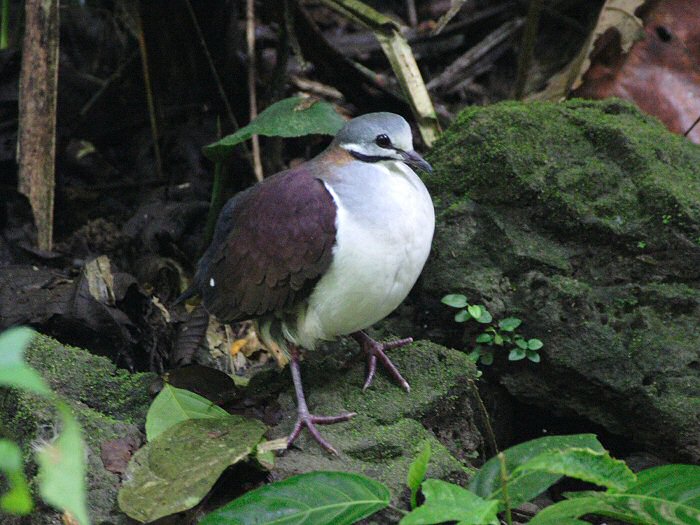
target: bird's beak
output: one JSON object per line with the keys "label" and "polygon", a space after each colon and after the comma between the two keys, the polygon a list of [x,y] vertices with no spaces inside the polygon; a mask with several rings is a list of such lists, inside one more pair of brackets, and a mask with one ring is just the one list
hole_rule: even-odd
{"label": "bird's beak", "polygon": [[427,173],[432,173],[433,170],[430,164],[421,157],[417,152],[413,151],[403,151],[400,153],[403,158],[403,161],[409,166],[423,171]]}

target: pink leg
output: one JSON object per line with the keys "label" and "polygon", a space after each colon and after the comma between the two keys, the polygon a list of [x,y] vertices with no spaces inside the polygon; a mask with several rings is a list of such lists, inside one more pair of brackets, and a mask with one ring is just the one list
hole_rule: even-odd
{"label": "pink leg", "polygon": [[354,412],[341,414],[337,416],[317,416],[310,414],[305,398],[301,378],[299,360],[299,353],[298,349],[292,348],[290,365],[297,401],[297,409],[298,415],[296,423],[287,441],[288,448],[298,438],[303,428],[306,427],[313,437],[324,449],[333,454],[338,455],[337,450],[327,441],[322,436],[314,424],[332,424],[347,421],[356,415]]}
{"label": "pink leg", "polygon": [[406,392],[410,392],[410,386],[389,358],[383,351],[404,346],[413,342],[413,338],[400,339],[384,343],[379,342],[369,337],[363,330],[350,334],[360,345],[363,350],[368,354],[368,370],[366,378],[363,388],[364,391],[371,385],[376,371],[377,357],[384,367],[397,382],[403,387]]}

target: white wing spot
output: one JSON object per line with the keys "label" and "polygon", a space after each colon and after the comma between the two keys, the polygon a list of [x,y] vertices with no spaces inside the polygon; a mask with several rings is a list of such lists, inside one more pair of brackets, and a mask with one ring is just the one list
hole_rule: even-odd
{"label": "white wing spot", "polygon": [[210,278],[210,279],[209,283],[210,287],[214,287],[215,286],[215,282],[214,278]]}

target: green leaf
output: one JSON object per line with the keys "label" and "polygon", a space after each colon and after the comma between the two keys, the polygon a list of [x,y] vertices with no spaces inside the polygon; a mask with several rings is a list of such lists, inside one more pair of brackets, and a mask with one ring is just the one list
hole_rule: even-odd
{"label": "green leaf", "polygon": [[456,308],[465,308],[468,304],[466,296],[459,294],[449,294],[444,296],[440,301],[448,306]]}
{"label": "green leaf", "polygon": [[197,504],[208,492],[226,468],[243,460],[253,453],[267,428],[260,421],[229,415],[224,418],[188,419],[170,427],[134,454],[129,464],[118,498],[120,509],[131,517],[142,522],[153,521],[161,517],[186,510]]}
{"label": "green leaf", "polygon": [[493,353],[489,350],[482,350],[480,359],[482,364],[486,365],[490,365],[493,363],[494,359]]}
{"label": "green leaf", "polygon": [[225,160],[232,154],[234,147],[255,135],[286,137],[296,137],[313,134],[335,135],[344,125],[345,121],[335,110],[331,104],[321,100],[314,100],[302,97],[291,97],[277,102],[268,107],[246,126],[214,143],[203,148],[204,155],[214,162],[219,162]]}
{"label": "green leaf", "polygon": [[534,338],[529,340],[528,339],[527,345],[529,350],[531,350],[535,351],[540,349],[544,346],[542,341],[538,339]]}
{"label": "green leaf", "polygon": [[481,315],[477,320],[479,323],[486,324],[490,323],[493,319],[491,314],[483,305],[479,305],[482,311]]}
{"label": "green leaf", "polygon": [[607,451],[597,451],[587,448],[569,448],[561,450],[550,450],[538,455],[522,464],[511,475],[516,477],[525,471],[534,470],[571,477],[620,491],[624,490],[636,483],[636,477],[623,461],[612,459]]}
{"label": "green leaf", "polygon": [[477,347],[468,354],[468,357],[475,363],[478,361],[481,355],[481,348]]}
{"label": "green leaf", "polygon": [[[504,451],[506,466],[510,479],[508,486],[510,505],[514,507],[535,497],[555,483],[562,475],[538,471],[522,471],[516,475],[511,475],[519,466],[541,454],[550,451],[564,450],[572,448],[588,448],[602,453],[604,449],[592,433],[566,436],[549,436],[529,441],[510,448]],[[470,490],[485,499],[501,499],[502,493],[500,463],[497,457],[493,457],[482,466],[469,485]]]}
{"label": "green leaf", "polygon": [[510,351],[508,358],[511,361],[516,361],[524,359],[526,356],[525,350],[524,350],[520,348],[515,348]]}
{"label": "green leaf", "polygon": [[535,363],[539,363],[541,360],[541,358],[537,351],[529,350],[526,351],[527,358],[531,361]]}
{"label": "green leaf", "polygon": [[383,484],[358,474],[318,471],[291,477],[283,481],[263,486],[242,496],[204,517],[198,525],[269,525],[276,524],[337,525],[349,525],[369,516],[386,507],[390,501],[390,493]]}
{"label": "green leaf", "polygon": [[454,319],[455,321],[460,323],[465,322],[471,318],[471,316],[467,310],[462,310],[455,314]]}
{"label": "green leaf", "polygon": [[487,344],[492,342],[494,337],[490,334],[486,333],[481,333],[483,334],[478,335],[476,339],[477,344],[478,343],[485,343]]}
{"label": "green leaf", "polygon": [[400,525],[428,525],[442,523],[450,521],[457,521],[461,525],[498,523],[496,514],[498,510],[498,502],[494,500],[488,501],[457,485],[440,480],[430,479],[423,483],[422,490],[425,497],[425,503],[407,515],[400,521]]}
{"label": "green leaf", "polygon": [[411,492],[411,509],[415,508],[417,504],[416,498],[418,490],[426,475],[428,465],[431,455],[430,441],[426,441],[422,450],[410,465],[407,477],[407,485]]}
{"label": "green leaf", "polygon": [[89,524],[86,499],[86,460],[84,444],[81,435],[81,429],[70,407],[64,403],[59,401],[57,407],[62,420],[62,431],[56,440],[38,450],[36,456],[39,469],[38,478],[40,494],[43,500],[55,507],[71,514],[81,525]]}
{"label": "green leaf", "polygon": [[33,507],[30,490],[23,469],[23,459],[21,450],[17,444],[11,441],[4,439],[0,439],[0,472],[3,472],[9,488],[5,493],[0,496],[0,510],[11,514],[20,515],[25,515],[30,513]]}
{"label": "green leaf", "polygon": [[494,343],[499,346],[502,346],[504,342],[504,339],[502,335],[496,332],[494,335]]}
{"label": "green leaf", "polygon": [[509,317],[499,321],[498,325],[500,329],[507,332],[511,332],[513,331],[522,324],[522,320],[518,318],[513,317]]}
{"label": "green leaf", "polygon": [[49,397],[53,395],[41,376],[24,362],[23,357],[24,351],[36,333],[27,327],[20,327],[7,330],[0,335],[0,386],[20,388],[32,392]]}
{"label": "green leaf", "polygon": [[481,317],[483,310],[482,312],[481,306],[477,305],[469,305],[468,304],[467,309],[469,313],[473,318],[478,319]]}
{"label": "green leaf", "polygon": [[226,411],[205,398],[193,392],[175,387],[166,383],[154,400],[148,410],[145,427],[148,441],[151,441],[164,431],[182,421],[189,419],[214,418],[221,418],[229,415]]}

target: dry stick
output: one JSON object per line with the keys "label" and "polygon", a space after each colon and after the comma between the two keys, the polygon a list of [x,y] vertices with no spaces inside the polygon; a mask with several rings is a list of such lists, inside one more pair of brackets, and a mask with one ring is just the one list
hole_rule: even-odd
{"label": "dry stick", "polygon": [[[220,96],[225,108],[229,120],[234,132],[238,130],[240,127],[233,113],[230,103],[223,87],[223,84],[215,66],[202,32],[201,27],[198,22],[196,15],[192,7],[190,0],[185,0],[186,6],[201,45],[202,49],[215,82]],[[250,152],[245,148],[245,157],[250,158]]]}
{"label": "dry stick", "polygon": [[514,91],[514,98],[519,100],[523,97],[528,74],[533,57],[540,17],[543,5],[543,0],[530,0],[528,12],[522,38],[520,53],[518,59],[518,65],[517,76]]}
{"label": "dry stick", "polygon": [[447,90],[462,81],[466,70],[488,53],[492,48],[496,47],[510,37],[515,31],[521,27],[524,22],[523,18],[517,18],[503,24],[484,39],[478,44],[468,50],[445,69],[441,74],[430,81],[427,86],[429,90]]}
{"label": "dry stick", "polygon": [[9,46],[9,0],[3,0],[0,9],[0,50],[5,49]]}
{"label": "dry stick", "polygon": [[415,0],[406,0],[407,15],[409,22],[410,27],[414,27],[418,24],[416,7]]}
{"label": "dry stick", "polygon": [[[137,28],[137,37],[141,58],[146,95],[150,124],[155,156],[158,179],[163,179],[162,163],[159,142],[159,137],[150,74],[148,64],[148,58],[144,32],[140,10],[140,5],[138,5],[134,15]],[[166,200],[168,197],[170,176],[166,185]]]}
{"label": "dry stick", "polygon": [[50,251],[52,246],[55,177],[56,123],[56,109],[59,53],[59,0],[25,0],[25,25],[19,91],[19,110],[18,155],[19,163],[18,190],[28,197],[36,224],[38,247],[42,250]]}
{"label": "dry stick", "polygon": [[478,388],[472,379],[468,379],[468,382],[478,402],[479,407],[484,424],[486,428],[487,435],[492,454],[497,455],[499,451],[494,432],[490,421],[490,417],[483,401],[480,395]]}
{"label": "dry stick", "polygon": [[700,116],[698,116],[698,117],[688,129],[684,132],[684,136],[686,136],[686,138],[689,134],[700,121]]}
{"label": "dry stick", "polygon": [[[255,77],[256,72],[255,63],[255,21],[254,0],[247,0],[246,19],[246,34],[248,59],[248,79],[249,101],[250,121],[252,122],[257,116],[257,107]],[[263,181],[263,171],[260,153],[259,135],[252,135],[253,163],[255,175],[258,181]]]}

